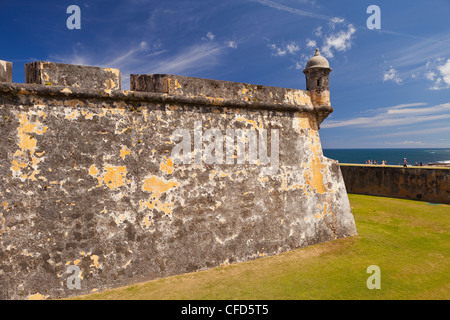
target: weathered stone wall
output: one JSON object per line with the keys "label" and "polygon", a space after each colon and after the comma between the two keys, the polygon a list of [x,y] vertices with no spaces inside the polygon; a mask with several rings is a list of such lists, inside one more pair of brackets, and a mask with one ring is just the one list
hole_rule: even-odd
{"label": "weathered stone wall", "polygon": [[94,67],[90,66],[84,66],[40,61],[25,64],[26,83],[41,84],[55,86],[65,86],[83,88],[94,90],[121,90],[121,75],[118,69]]}
{"label": "weathered stone wall", "polygon": [[450,204],[450,169],[428,168],[412,168],[376,166],[361,166],[340,164],[346,187],[348,193],[353,193],[380,196],[394,197],[440,203]]}
{"label": "weathered stone wall", "polygon": [[[292,249],[357,234],[338,162],[323,157],[317,126],[332,109],[329,105],[315,105],[306,91],[170,76],[145,76],[142,83],[155,82],[161,86],[136,86],[135,90],[160,92],[148,92],[109,90],[100,91],[74,87],[0,83],[0,297],[8,299],[52,298],[78,295],[137,282],[268,256]],[[199,158],[195,157],[196,133],[206,134],[207,129],[216,129],[215,142],[230,129],[259,132],[266,130],[268,154],[278,151],[278,164],[261,162],[261,143],[257,161],[238,162],[239,155],[232,153],[237,162],[207,163],[204,153],[213,142],[203,140]],[[173,147],[179,143],[174,133],[177,128],[187,130],[191,136],[192,156],[201,162],[180,163],[172,157]],[[79,269],[80,289],[68,289],[67,282],[75,275],[67,270],[73,266]],[[279,138],[279,151],[273,148],[275,132]],[[225,97],[213,88],[230,92]],[[271,166],[273,170],[268,173],[262,172]]]}

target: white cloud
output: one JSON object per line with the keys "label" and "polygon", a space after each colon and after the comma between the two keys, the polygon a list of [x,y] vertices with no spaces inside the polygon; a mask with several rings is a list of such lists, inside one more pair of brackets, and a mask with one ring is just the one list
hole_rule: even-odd
{"label": "white cloud", "polygon": [[329,22],[332,29],[335,29],[336,25],[342,23],[344,23],[345,19],[343,18],[335,17],[331,19],[330,22]]}
{"label": "white cloud", "polygon": [[279,48],[274,44],[269,44],[269,48],[270,48],[276,53],[272,53],[272,55],[277,56],[284,56],[286,54],[286,50],[281,50],[283,49]]}
{"label": "white cloud", "polygon": [[294,54],[300,50],[300,47],[294,43],[292,42],[286,46],[286,50],[290,53],[288,54]]}
{"label": "white cloud", "polygon": [[437,76],[436,73],[435,73],[431,71],[430,71],[426,73],[425,76],[428,80],[434,81],[434,80],[436,77]]}
{"label": "white cloud", "polygon": [[445,82],[446,84],[450,86],[450,59],[448,59],[446,63],[443,65],[438,67],[439,72],[440,71],[442,78]]}
{"label": "white cloud", "polygon": [[306,42],[306,47],[309,48],[316,48],[317,46],[317,42],[315,40],[307,39]]}
{"label": "white cloud", "polygon": [[202,40],[208,40],[208,39],[212,41],[213,39],[214,41],[215,36],[212,32],[208,32],[206,35],[206,37],[202,37]]}
{"label": "white cloud", "polygon": [[286,6],[272,1],[264,0],[251,0],[267,6],[274,8],[278,10],[286,11],[297,15],[309,17],[324,20],[330,21],[334,18],[333,17],[306,11]]}
{"label": "white cloud", "polygon": [[359,117],[343,120],[328,120],[320,126],[323,128],[350,127],[394,127],[404,125],[409,125],[419,123],[446,119],[450,118],[450,103],[446,103],[428,107],[411,108],[415,106],[423,106],[423,103],[404,104],[392,107],[377,109],[375,114],[371,116]]}
{"label": "white cloud", "polygon": [[[390,65],[395,65],[397,69],[401,68],[402,71],[400,76],[404,82],[407,78],[420,79],[430,81],[430,85],[427,89],[434,90],[450,89],[450,84],[444,80],[444,76],[449,74],[445,67],[447,61],[450,56],[450,47],[448,44],[449,32],[443,32],[434,36],[430,39],[425,39],[417,37],[420,41],[414,41],[413,45],[400,47],[387,52],[383,55]],[[382,32],[381,29],[376,32]]]}
{"label": "white cloud", "polygon": [[390,69],[383,74],[383,81],[392,81],[398,84],[402,83],[404,81],[399,77],[398,72],[398,71],[392,67],[390,67]]}
{"label": "white cloud", "polygon": [[332,18],[330,22],[335,24],[342,23],[346,20],[343,18],[335,17],[333,18]]}
{"label": "white cloud", "polygon": [[300,46],[295,43],[293,41],[281,47],[279,47],[275,44],[270,44],[268,45],[270,49],[275,52],[271,54],[273,55],[276,56],[284,56],[287,54],[293,55],[297,53],[300,49]]}
{"label": "white cloud", "polygon": [[439,57],[432,61],[428,61],[425,66],[428,71],[425,72],[425,78],[433,82],[432,86],[428,88],[431,90],[439,90],[446,89],[450,88],[450,58],[443,64],[442,63],[445,59]]}
{"label": "white cloud", "polygon": [[407,107],[397,108],[392,108],[387,111],[387,114],[423,114],[425,115],[434,113],[445,112],[449,112],[450,114],[450,103],[445,103],[443,104],[442,104],[430,107],[418,108],[411,108]]}
{"label": "white cloud", "polygon": [[322,28],[324,27],[320,26],[315,29],[314,30],[314,35],[317,37],[322,37]]}
{"label": "white cloud", "polygon": [[329,35],[324,38],[324,43],[322,47],[322,52],[326,57],[330,58],[334,57],[333,50],[344,52],[350,49],[352,44],[352,37],[356,31],[352,24],[348,24],[348,30]]}
{"label": "white cloud", "polygon": [[237,48],[237,43],[234,41],[227,41],[226,43],[228,47],[233,48]]}
{"label": "white cloud", "polygon": [[155,73],[172,73],[179,74],[191,70],[196,70],[216,64],[218,56],[223,53],[224,47],[213,44],[202,44],[198,45],[194,45],[181,51],[177,55],[169,57],[166,59],[153,63],[150,70]]}

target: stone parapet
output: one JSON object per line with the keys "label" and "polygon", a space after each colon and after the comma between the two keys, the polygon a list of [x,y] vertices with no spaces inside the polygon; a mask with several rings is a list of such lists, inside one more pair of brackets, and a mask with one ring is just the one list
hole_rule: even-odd
{"label": "stone parapet", "polygon": [[6,82],[11,83],[12,81],[12,74],[13,66],[12,62],[11,62],[0,60],[0,82]]}
{"label": "stone parapet", "polygon": [[32,62],[25,65],[25,82],[31,84],[42,84],[52,86],[59,86],[76,87],[94,90],[121,90],[121,75],[118,69],[95,67],[38,61],[36,62]]}

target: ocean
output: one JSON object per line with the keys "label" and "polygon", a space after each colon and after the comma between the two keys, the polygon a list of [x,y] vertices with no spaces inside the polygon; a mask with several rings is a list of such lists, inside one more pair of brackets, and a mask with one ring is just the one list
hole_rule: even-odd
{"label": "ocean", "polygon": [[415,148],[413,149],[323,149],[323,152],[326,157],[339,161],[339,163],[346,163],[365,164],[367,160],[377,161],[378,164],[381,164],[383,160],[387,161],[387,165],[403,165],[403,158],[406,158],[408,164],[413,166],[417,162],[419,165],[421,161],[425,165],[431,163],[450,163],[450,148]]}

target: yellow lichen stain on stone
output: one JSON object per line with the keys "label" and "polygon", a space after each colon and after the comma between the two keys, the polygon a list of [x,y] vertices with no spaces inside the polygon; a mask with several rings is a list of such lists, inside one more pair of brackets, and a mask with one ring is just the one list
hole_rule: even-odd
{"label": "yellow lichen stain on stone", "polygon": [[28,300],[45,300],[49,297],[47,294],[47,296],[37,293],[36,294],[28,296]]}
{"label": "yellow lichen stain on stone", "polygon": [[95,114],[91,112],[83,110],[82,109],[81,114],[86,117],[84,118],[87,120],[93,119],[93,118]]}
{"label": "yellow lichen stain on stone", "polygon": [[312,103],[311,98],[309,94],[309,92],[301,90],[296,90],[294,91],[286,91],[285,97],[284,98],[284,102],[289,104],[298,105],[311,105]]}
{"label": "yellow lichen stain on stone", "polygon": [[99,185],[102,185],[102,181],[103,182],[112,190],[120,187],[124,185],[125,185],[126,180],[125,178],[127,173],[127,169],[126,166],[112,166],[106,165],[105,167],[105,171],[103,177],[98,177]]}
{"label": "yellow lichen stain on stone", "polygon": [[146,108],[145,107],[142,111],[142,113],[144,116],[144,121],[147,122],[148,122],[148,112]]}
{"label": "yellow lichen stain on stone", "polygon": [[170,158],[167,159],[166,156],[164,156],[164,159],[167,160],[166,163],[161,163],[160,166],[161,171],[162,171],[168,174],[172,174],[174,170],[173,165],[173,160]]}
{"label": "yellow lichen stain on stone", "polygon": [[240,118],[235,119],[240,122],[246,122],[252,125],[254,127],[251,129],[263,129],[263,125],[262,121],[259,121],[259,127],[255,120],[249,120],[242,117],[238,117]]}
{"label": "yellow lichen stain on stone", "polygon": [[126,147],[128,146],[123,146],[120,152],[120,155],[123,160],[125,160],[126,155],[130,155],[130,150]]}
{"label": "yellow lichen stain on stone", "polygon": [[208,99],[209,103],[216,106],[223,105],[224,100],[223,98],[207,97],[206,98]]}
{"label": "yellow lichen stain on stone", "polygon": [[296,113],[293,119],[293,127],[297,132],[302,133],[302,129],[304,130],[311,129],[311,125],[309,119],[309,118],[306,114],[302,113]]}
{"label": "yellow lichen stain on stone", "polygon": [[[319,220],[323,218],[327,213],[328,215],[328,204],[326,203],[324,203],[322,212],[315,214],[315,219]],[[318,207],[321,209],[322,207],[319,203]]]}
{"label": "yellow lichen stain on stone", "polygon": [[[97,113],[98,118],[99,117],[103,117],[107,114],[108,110],[107,108],[102,108],[101,111],[102,111],[101,113]],[[94,104],[90,105],[92,104],[89,104],[89,107],[93,108],[97,106]]]}
{"label": "yellow lichen stain on stone", "polygon": [[[175,203],[162,203],[158,200],[151,200],[149,201],[141,201],[140,204],[140,209],[144,208],[142,207],[146,207],[149,209],[155,209],[158,211],[162,212],[166,215],[171,216],[174,204]],[[145,219],[145,222],[146,226],[150,226],[152,223],[148,220],[149,216],[148,214]]]}
{"label": "yellow lichen stain on stone", "polygon": [[72,120],[78,118],[79,114],[79,111],[78,110],[74,110],[71,112],[70,112],[71,110],[69,109],[65,109],[65,119],[70,120]]}
{"label": "yellow lichen stain on stone", "polygon": [[105,88],[105,93],[107,90],[110,91],[106,93],[111,93],[111,91],[110,90],[115,88],[116,87],[116,83],[110,79],[107,79],[104,84]]}
{"label": "yellow lichen stain on stone", "polygon": [[[36,135],[42,135],[47,131],[48,127],[44,126],[38,121],[33,122],[28,119],[33,116],[44,117],[47,115],[43,112],[31,111],[27,113],[23,112],[19,113],[17,116],[19,120],[19,125],[17,130],[18,140],[18,145],[19,149],[14,153],[14,158],[12,161],[11,169],[14,173],[14,176],[24,179],[30,178],[31,180],[36,181],[35,175],[41,171],[38,170],[38,165],[42,160],[41,158],[45,151],[36,154],[37,142]],[[21,169],[26,169],[29,165],[33,171],[26,173],[22,173]]]}
{"label": "yellow lichen stain on stone", "polygon": [[324,91],[320,92],[312,91],[311,94],[311,101],[314,106],[327,105],[331,105],[330,102],[330,95],[329,91]]}
{"label": "yellow lichen stain on stone", "polygon": [[149,219],[150,214],[149,214],[145,216],[144,219],[144,223],[146,227],[150,227],[152,224],[152,223]]}
{"label": "yellow lichen stain on stone", "polygon": [[[47,114],[43,111],[42,110],[38,110],[37,113],[38,116],[44,119],[48,118],[47,117]],[[45,105],[37,105],[34,107],[38,107],[45,108]]]}
{"label": "yellow lichen stain on stone", "polygon": [[98,173],[98,169],[96,167],[94,163],[89,169],[89,174],[94,177],[97,177]]}
{"label": "yellow lichen stain on stone", "polygon": [[168,78],[166,82],[163,83],[163,92],[165,92],[171,94],[178,94],[177,89],[181,89],[181,85],[179,83],[178,79],[174,79]]}
{"label": "yellow lichen stain on stone", "polygon": [[326,191],[325,184],[324,186],[323,179],[323,175],[322,170],[327,166],[321,163],[319,157],[315,155],[313,158],[309,163],[307,167],[307,170],[305,170],[304,176],[309,186],[310,186],[315,189],[317,193],[322,194]]}
{"label": "yellow lichen stain on stone", "polygon": [[34,122],[29,122],[28,118],[26,113],[21,113],[18,115],[19,121],[18,135],[19,137],[19,148],[23,151],[28,150],[32,156],[34,154],[36,147],[37,140],[31,134],[36,134],[41,135],[45,133],[47,129],[47,127],[38,122],[32,123]]}
{"label": "yellow lichen stain on stone", "polygon": [[99,177],[99,171],[95,165],[91,165],[88,171],[90,175],[98,180],[98,185],[95,187],[101,187],[104,183],[112,190],[119,188],[130,182],[129,180],[126,180],[127,169],[126,166],[117,166],[105,165],[103,173]]}
{"label": "yellow lichen stain on stone", "polygon": [[142,190],[151,193],[153,197],[158,198],[159,198],[161,194],[166,192],[173,188],[178,187],[179,183],[173,180],[166,181],[165,179],[160,178],[156,176],[152,176],[145,180],[143,185]]}
{"label": "yellow lichen stain on stone", "polygon": [[14,160],[12,161],[12,165],[11,169],[16,172],[20,171],[21,168],[25,168],[29,165],[26,163],[20,163],[16,160]]}
{"label": "yellow lichen stain on stone", "polygon": [[[166,193],[170,190],[177,187],[179,185],[177,181],[171,180],[168,181],[162,178],[155,176],[151,176],[145,180],[141,190],[151,193],[151,197],[147,200],[140,200],[139,210],[142,210],[146,208],[152,210],[154,209],[163,213],[168,216],[172,214],[174,203],[167,199],[165,203],[160,200],[162,194]],[[152,214],[148,214],[143,218],[143,223],[147,228],[152,225],[152,221],[149,220]]]}
{"label": "yellow lichen stain on stone", "polygon": [[[302,113],[296,113],[293,119],[293,129],[302,134],[306,134],[308,139],[307,146],[312,152],[310,159],[307,163],[302,164],[304,171],[304,177],[307,184],[310,188],[314,189],[317,193],[322,194],[327,190],[324,183],[324,170],[326,169],[327,165],[322,162],[322,157],[321,146],[319,137],[317,124],[314,118],[308,114]],[[303,189],[306,193],[307,190]]]}
{"label": "yellow lichen stain on stone", "polygon": [[93,255],[90,257],[93,262],[93,266],[98,269],[99,267],[99,261],[98,263],[99,257],[97,255]]}
{"label": "yellow lichen stain on stone", "polygon": [[104,68],[105,71],[113,73],[118,79],[120,75],[120,70],[115,68]]}
{"label": "yellow lichen stain on stone", "polygon": [[64,88],[64,89],[60,91],[61,93],[70,94],[73,92],[68,88]]}

